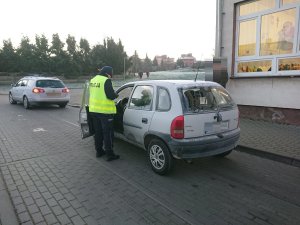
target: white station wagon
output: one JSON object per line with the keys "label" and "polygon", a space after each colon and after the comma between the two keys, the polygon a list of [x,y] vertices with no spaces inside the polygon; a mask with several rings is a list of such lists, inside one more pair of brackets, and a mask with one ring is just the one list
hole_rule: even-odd
{"label": "white station wagon", "polygon": [[[128,83],[122,86],[116,91],[119,96],[116,100],[117,113],[114,118],[115,132],[116,137],[136,145],[146,150],[151,167],[157,173],[162,175],[168,173],[172,168],[174,163],[174,159],[183,159],[190,160],[196,158],[211,156],[226,156],[236,147],[240,136],[239,119],[239,113],[238,108],[226,90],[220,85],[214,82],[183,80],[147,80]],[[85,88],[83,99],[79,117],[83,138],[91,136],[93,130],[89,125],[86,112],[88,109],[88,81]]]}
{"label": "white station wagon", "polygon": [[27,109],[31,108],[33,105],[48,104],[56,104],[60,106],[58,107],[64,108],[68,103],[70,99],[69,89],[65,85],[61,80],[55,77],[46,77],[39,75],[33,75],[31,76],[27,76],[20,79],[17,83],[12,85],[12,87],[9,91],[9,101],[11,104],[15,104],[19,102],[23,103],[24,108]]}

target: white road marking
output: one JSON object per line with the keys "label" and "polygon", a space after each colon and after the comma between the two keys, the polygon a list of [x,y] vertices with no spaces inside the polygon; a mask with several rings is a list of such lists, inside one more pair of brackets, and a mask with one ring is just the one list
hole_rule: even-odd
{"label": "white road marking", "polygon": [[61,120],[69,124],[73,125],[77,127],[79,127],[79,125],[77,124],[75,124],[66,120]]}
{"label": "white road marking", "polygon": [[43,128],[37,128],[33,129],[33,132],[42,132],[47,131]]}

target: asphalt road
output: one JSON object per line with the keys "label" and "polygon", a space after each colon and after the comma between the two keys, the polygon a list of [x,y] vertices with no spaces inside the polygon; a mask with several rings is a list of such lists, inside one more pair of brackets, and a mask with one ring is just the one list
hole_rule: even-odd
{"label": "asphalt road", "polygon": [[[115,152],[120,155],[122,159],[111,162],[95,158],[94,144],[92,138],[81,140],[78,122],[78,108],[67,107],[63,109],[56,107],[42,107],[26,110],[20,105],[9,105],[6,95],[0,95],[0,160],[1,176],[20,224],[162,224],[284,224],[293,225],[300,224],[300,168],[290,166],[244,153],[235,151],[226,158],[220,159],[212,157],[195,160],[192,165],[181,161],[177,161],[173,173],[168,176],[160,176],[153,173],[147,161],[145,151],[119,140],[115,140]],[[0,201],[0,207],[9,203]]]}

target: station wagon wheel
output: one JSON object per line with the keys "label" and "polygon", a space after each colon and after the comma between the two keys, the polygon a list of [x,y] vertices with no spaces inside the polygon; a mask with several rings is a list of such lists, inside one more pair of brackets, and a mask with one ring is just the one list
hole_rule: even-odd
{"label": "station wagon wheel", "polygon": [[16,104],[16,102],[13,98],[12,94],[10,92],[9,94],[9,100],[10,104]]}
{"label": "station wagon wheel", "polygon": [[166,173],[170,172],[173,167],[174,161],[172,156],[168,148],[163,141],[162,141],[158,139],[155,139],[151,140],[148,146],[148,158],[153,171],[161,175],[168,174]]}
{"label": "station wagon wheel", "polygon": [[23,105],[25,109],[29,109],[30,108],[30,104],[27,97],[25,95],[23,98]]}

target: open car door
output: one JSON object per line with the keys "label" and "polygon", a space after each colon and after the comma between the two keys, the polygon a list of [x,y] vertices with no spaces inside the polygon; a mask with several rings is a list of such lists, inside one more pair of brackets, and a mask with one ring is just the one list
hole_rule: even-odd
{"label": "open car door", "polygon": [[79,120],[81,131],[81,135],[82,139],[92,136],[95,133],[93,127],[92,121],[89,115],[89,81],[86,81],[84,85],[84,86],[81,105],[79,113]]}

